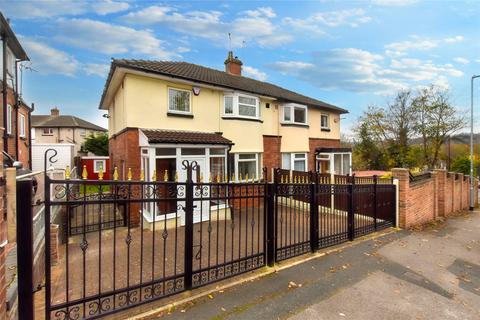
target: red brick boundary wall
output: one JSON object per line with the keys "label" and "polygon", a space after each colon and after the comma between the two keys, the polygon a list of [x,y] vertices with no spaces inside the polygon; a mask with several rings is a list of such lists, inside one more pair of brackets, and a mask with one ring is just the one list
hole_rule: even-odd
{"label": "red brick boundary wall", "polygon": [[[0,255],[0,319],[7,319],[7,293],[6,272],[7,240],[7,231],[6,210],[5,196],[6,194],[4,184],[0,188]],[[3,168],[3,157],[0,157],[0,176],[3,180],[5,177],[5,171]],[[3,150],[3,141],[4,140],[0,139],[0,149]],[[0,135],[3,135],[4,129],[0,127]]]}
{"label": "red brick boundary wall", "polygon": [[[446,170],[434,170],[431,175],[431,178],[416,182],[410,182],[408,169],[392,169],[393,177],[398,180],[398,189],[399,187],[398,200],[399,204],[398,221],[399,227],[404,228],[409,228],[414,226],[423,224],[441,217],[448,217],[449,214],[462,210],[469,210],[470,181],[463,174],[450,172],[448,174]],[[475,205],[478,206],[478,180],[475,179],[474,189]]]}

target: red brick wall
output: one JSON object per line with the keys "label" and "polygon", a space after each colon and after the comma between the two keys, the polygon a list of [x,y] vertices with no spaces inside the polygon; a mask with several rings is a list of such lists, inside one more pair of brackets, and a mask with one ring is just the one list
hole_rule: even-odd
{"label": "red brick wall", "polygon": [[[141,166],[141,153],[139,143],[139,130],[135,128],[129,128],[113,136],[109,139],[110,169],[111,176],[113,179],[113,171],[116,165],[117,166],[120,180],[126,180],[127,178],[128,169],[131,167],[133,179],[138,180],[140,176]],[[140,217],[139,210],[140,209],[139,204],[130,204],[130,221],[132,225],[138,225]]]}
{"label": "red brick wall", "polygon": [[[7,143],[8,153],[14,158],[23,163],[24,167],[29,167],[29,148],[28,144],[29,138],[30,133],[28,129],[28,115],[29,109],[24,104],[20,104],[18,112],[18,125],[19,123],[20,114],[23,114],[25,117],[25,138],[21,138],[16,136],[16,132],[17,122],[15,118],[15,102],[13,90],[10,88],[8,88],[7,92],[7,104],[12,105],[12,127],[11,134],[9,134]],[[0,119],[3,119],[3,101],[4,100],[0,99]],[[19,150],[18,155],[18,160],[16,154],[16,147]],[[0,125],[3,125],[3,120],[1,123]]]}
{"label": "red brick wall", "polygon": [[309,151],[310,149],[308,156],[308,168],[311,172],[316,170],[315,163],[315,152],[316,148],[320,147],[331,148],[337,148],[341,146],[340,144],[340,140],[329,139],[309,138]]}
{"label": "red brick wall", "polygon": [[264,151],[263,156],[263,166],[267,168],[267,180],[270,181],[272,174],[272,168],[281,168],[281,136],[268,136],[264,135],[263,138],[263,147]]}
{"label": "red brick wall", "polygon": [[[468,209],[469,190],[468,183],[463,181],[463,175],[459,173],[456,181],[454,172],[447,175],[446,170],[435,170],[432,174],[432,178],[422,181],[414,183],[410,183],[408,169],[392,169],[393,176],[399,181],[399,226],[403,228],[408,228],[435,220],[437,217],[446,216],[450,213],[464,209]],[[478,191],[478,187],[475,183],[474,195],[476,196]]]}

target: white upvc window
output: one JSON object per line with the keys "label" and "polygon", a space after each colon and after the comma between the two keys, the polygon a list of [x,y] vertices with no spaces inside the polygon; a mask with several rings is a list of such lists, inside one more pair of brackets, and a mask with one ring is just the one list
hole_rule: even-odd
{"label": "white upvc window", "polygon": [[260,115],[259,98],[254,96],[237,93],[233,94],[228,94],[224,96],[224,102],[223,115],[227,117],[237,117],[251,119],[259,119]]}
{"label": "white upvc window", "polygon": [[302,171],[306,172],[308,170],[307,163],[307,153],[282,153],[282,169],[298,171]]}
{"label": "white upvc window", "polygon": [[291,104],[286,104],[283,106],[282,123],[298,124],[305,125],[308,123],[308,110],[307,106],[303,105],[294,104],[290,103]]}
{"label": "white upvc window", "polygon": [[43,128],[42,131],[42,135],[53,135],[53,128]]}
{"label": "white upvc window", "polygon": [[12,134],[12,107],[11,105],[7,105],[7,132],[8,134]]}
{"label": "white upvc window", "polygon": [[86,129],[84,128],[80,128],[80,133],[79,133],[81,137],[85,137],[86,135]]}
{"label": "white upvc window", "polygon": [[322,113],[321,116],[321,129],[329,129],[330,127],[330,119],[328,114]]}
{"label": "white upvc window", "polygon": [[105,173],[106,164],[106,160],[94,160],[94,173],[99,173],[101,169],[103,173],[104,171]]}
{"label": "white upvc window", "polygon": [[236,181],[245,181],[248,174],[248,179],[250,182],[252,178],[257,179],[259,178],[260,155],[257,153],[237,153],[233,156],[235,156],[235,165]]}
{"label": "white upvc window", "polygon": [[25,116],[26,115],[20,114],[19,116],[19,120],[20,134],[19,132],[20,137],[21,137],[25,138],[26,134]]}
{"label": "white upvc window", "polygon": [[186,114],[192,114],[191,107],[191,93],[189,90],[173,88],[168,88],[168,111],[173,113]]}

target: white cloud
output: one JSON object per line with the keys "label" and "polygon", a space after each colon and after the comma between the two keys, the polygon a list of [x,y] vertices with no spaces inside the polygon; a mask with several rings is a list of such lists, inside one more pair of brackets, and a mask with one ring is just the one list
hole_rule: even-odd
{"label": "white cloud", "polygon": [[262,81],[266,81],[267,79],[267,74],[253,67],[248,66],[244,66],[242,67],[242,71],[246,76]]}
{"label": "white cloud", "polygon": [[444,40],[445,43],[455,43],[460,42],[464,40],[464,37],[460,35],[457,36],[446,38]]}
{"label": "white cloud", "polygon": [[408,40],[399,42],[395,42],[385,45],[386,49],[401,52],[413,50],[429,50],[438,47],[438,41],[426,38],[422,38],[417,36],[411,36],[412,40]]}
{"label": "white cloud", "polygon": [[385,46],[386,50],[386,54],[390,56],[399,56],[403,54],[408,51],[425,51],[433,49],[438,47],[444,44],[451,44],[463,41],[464,37],[460,35],[449,37],[442,39],[434,39],[423,37],[416,35],[410,35],[411,40],[390,43]]}
{"label": "white cloud", "polygon": [[89,12],[93,12],[102,15],[126,10],[129,6],[128,2],[110,0],[88,1],[53,0],[45,1],[19,1],[1,0],[0,2],[2,9],[8,17],[18,19],[49,18],[63,16],[72,16],[84,14]]}
{"label": "white cloud", "polygon": [[282,31],[271,21],[276,15],[272,8],[265,7],[244,11],[239,13],[236,18],[231,21],[223,20],[222,12],[216,11],[196,11],[180,12],[175,8],[167,6],[151,6],[135,12],[131,12],[125,15],[122,19],[128,22],[138,24],[161,24],[175,31],[186,34],[193,37],[204,38],[217,44],[227,46],[228,42],[228,33],[230,32],[232,36],[232,47],[236,48],[241,47],[246,43],[253,42],[262,46],[278,46],[290,42],[293,38],[287,33]]}
{"label": "white cloud", "polygon": [[57,24],[58,33],[55,37],[56,40],[69,45],[109,55],[130,53],[158,59],[170,59],[179,56],[175,52],[169,51],[164,48],[164,42],[156,37],[151,30],[138,30],[131,28],[88,19],[60,19]]}
{"label": "white cloud", "polygon": [[452,60],[454,61],[461,64],[469,64],[470,62],[469,60],[463,57],[456,57]]}
{"label": "white cloud", "polygon": [[419,0],[372,0],[372,3],[377,5],[384,6],[408,6],[413,4],[417,2]]}
{"label": "white cloud", "polygon": [[107,64],[87,63],[88,64],[84,64],[82,68],[84,72],[88,75],[94,75],[105,78],[108,74],[109,70],[109,65]]}
{"label": "white cloud", "polygon": [[338,27],[342,26],[357,27],[361,24],[367,23],[371,21],[371,17],[367,16],[363,9],[350,9],[347,10],[323,12],[319,12],[307,17],[304,19],[297,19],[289,17],[283,19],[283,23],[287,25],[295,28],[312,32],[318,35],[322,35],[326,33],[323,27]]}
{"label": "white cloud", "polygon": [[80,63],[73,57],[67,53],[51,47],[37,39],[34,39],[25,37],[21,37],[22,46],[24,46],[31,59],[33,68],[42,74],[60,74],[68,76],[72,76],[76,73],[80,66]]}
{"label": "white cloud", "polygon": [[105,0],[101,1],[95,2],[92,4],[92,8],[97,14],[102,15],[107,15],[107,14],[119,12],[127,10],[130,6],[127,2],[122,2],[110,0]]}
{"label": "white cloud", "polygon": [[459,77],[463,75],[461,71],[456,69],[450,64],[436,64],[429,60],[405,58],[389,60],[380,55],[356,48],[342,48],[314,53],[311,62],[297,61],[280,61],[269,65],[269,67],[280,72],[285,75],[292,76],[326,90],[331,90],[335,89],[356,92],[362,92],[380,94],[390,94],[400,89],[432,83],[440,83],[443,87],[448,86],[448,77]]}

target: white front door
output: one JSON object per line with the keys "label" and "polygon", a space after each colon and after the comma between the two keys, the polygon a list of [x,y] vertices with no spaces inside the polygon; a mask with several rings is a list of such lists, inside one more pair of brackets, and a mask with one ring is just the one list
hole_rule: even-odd
{"label": "white front door", "polygon": [[[210,200],[195,200],[193,203],[194,208],[193,211],[193,222],[197,223],[201,221],[207,221],[209,217]],[[208,173],[206,170],[206,162],[204,158],[187,157],[189,158],[183,158],[180,160],[187,160],[191,163],[192,161],[196,161],[198,166],[197,171],[193,170],[192,173],[192,179],[194,183],[200,183],[200,176],[208,177]],[[194,195],[194,199],[208,198],[210,195],[209,188],[207,185],[203,186],[199,186],[195,185],[193,191]],[[182,169],[179,172],[178,182],[186,182],[187,176],[187,171]],[[179,210],[180,216],[180,223],[182,226],[185,225],[186,219],[184,210]],[[182,207],[185,206],[185,201],[178,202]]]}

